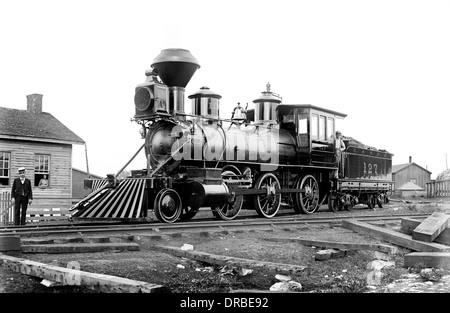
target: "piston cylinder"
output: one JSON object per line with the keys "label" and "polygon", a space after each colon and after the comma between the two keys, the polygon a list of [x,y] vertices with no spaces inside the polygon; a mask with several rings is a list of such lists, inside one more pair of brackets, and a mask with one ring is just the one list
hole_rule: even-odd
{"label": "piston cylinder", "polygon": [[207,185],[202,183],[198,181],[193,181],[188,184],[188,202],[191,207],[211,207],[220,206],[226,203],[228,199],[229,192],[228,188],[224,183],[220,184],[215,184]]}

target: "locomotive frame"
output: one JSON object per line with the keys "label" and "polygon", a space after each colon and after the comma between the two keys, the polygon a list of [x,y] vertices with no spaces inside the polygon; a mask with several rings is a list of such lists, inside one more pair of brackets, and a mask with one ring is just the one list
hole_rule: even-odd
{"label": "locomotive frame", "polygon": [[146,81],[136,86],[134,120],[140,125],[147,159],[147,169],[133,172],[133,176],[119,181],[114,174],[103,180],[85,180],[85,187],[94,190],[91,194],[71,208],[73,220],[94,219],[98,220],[147,221],[147,210],[152,210],[159,221],[169,223],[188,220],[194,217],[201,207],[210,207],[215,218],[226,220],[234,219],[242,209],[254,209],[261,217],[274,218],[282,206],[290,207],[297,213],[312,214],[327,200],[329,209],[336,212],[343,209],[349,210],[358,203],[366,203],[370,209],[376,204],[380,206],[388,201],[388,194],[392,189],[391,171],[392,153],[347,141],[347,148],[343,155],[343,171],[337,166],[334,153],[334,138],[336,120],[345,118],[346,114],[310,105],[282,104],[282,97],[270,91],[270,84],[254,102],[256,109],[247,111],[238,104],[230,120],[219,118],[219,100],[221,96],[205,86],[188,98],[192,100],[192,114],[186,114],[184,107],[184,89],[194,73],[200,66],[188,50],[180,49],[165,49],[155,59],[150,70],[146,70]]}

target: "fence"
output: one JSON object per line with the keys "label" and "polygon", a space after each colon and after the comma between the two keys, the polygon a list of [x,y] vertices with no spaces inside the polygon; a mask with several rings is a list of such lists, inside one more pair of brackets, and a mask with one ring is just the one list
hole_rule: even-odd
{"label": "fence", "polygon": [[[33,223],[47,221],[66,220],[72,215],[69,211],[70,207],[81,199],[71,198],[34,198],[32,205],[28,206],[26,217],[27,223]],[[0,191],[0,225],[6,226],[14,224],[13,217],[14,219],[14,207],[11,202],[11,194],[7,191]]]}
{"label": "fence", "polygon": [[436,181],[438,180],[433,180],[427,183],[426,184],[427,193],[427,197],[450,197],[450,179],[446,180],[442,180]]}
{"label": "fence", "polygon": [[13,222],[13,207],[11,201],[11,197],[10,192],[0,192],[0,225],[5,225],[12,224]]}

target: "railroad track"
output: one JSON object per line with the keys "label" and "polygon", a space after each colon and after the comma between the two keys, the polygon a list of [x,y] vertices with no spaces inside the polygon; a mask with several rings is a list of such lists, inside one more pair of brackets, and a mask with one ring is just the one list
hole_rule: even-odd
{"label": "railroad track", "polygon": [[291,215],[278,217],[271,219],[256,218],[251,218],[228,221],[206,220],[193,220],[183,223],[165,224],[154,222],[139,224],[100,224],[83,225],[74,223],[50,225],[50,224],[33,226],[7,227],[0,228],[0,236],[9,236],[14,235],[30,237],[36,236],[59,235],[81,234],[118,233],[138,233],[147,232],[156,234],[169,233],[184,233],[216,230],[231,230],[251,228],[257,229],[271,227],[293,227],[308,224],[325,224],[330,223],[337,224],[346,219],[356,219],[362,221],[398,221],[405,217],[425,218],[430,215],[426,213],[390,214],[357,214],[339,212],[343,214],[333,214],[333,216],[320,216],[319,214],[309,215]]}

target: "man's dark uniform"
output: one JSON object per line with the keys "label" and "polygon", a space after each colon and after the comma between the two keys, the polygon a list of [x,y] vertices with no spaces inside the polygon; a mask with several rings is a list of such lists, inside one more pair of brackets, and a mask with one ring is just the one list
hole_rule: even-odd
{"label": "man's dark uniform", "polygon": [[14,211],[14,225],[25,225],[26,215],[29,200],[33,199],[31,183],[29,179],[25,178],[24,182],[22,183],[20,178],[16,178],[13,182],[12,188],[11,195],[15,200]]}

